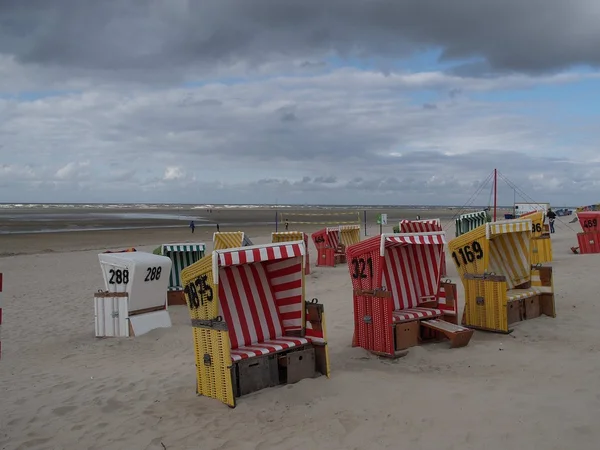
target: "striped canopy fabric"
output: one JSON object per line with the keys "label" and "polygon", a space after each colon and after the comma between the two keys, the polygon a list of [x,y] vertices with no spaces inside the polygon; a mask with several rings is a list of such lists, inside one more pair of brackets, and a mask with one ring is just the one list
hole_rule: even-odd
{"label": "striped canopy fabric", "polygon": [[308,234],[304,232],[296,231],[285,231],[283,232],[272,232],[271,237],[273,243],[277,243],[303,240],[305,244],[305,275],[310,275],[310,261],[308,249]]}
{"label": "striped canopy fabric", "polygon": [[305,254],[306,249],[303,241],[288,242],[260,245],[213,251],[213,272],[214,282],[218,284],[218,268],[223,267],[278,260],[297,257],[302,258]]}
{"label": "striped canopy fabric", "polygon": [[247,245],[246,243],[250,241],[246,239],[244,232],[238,231],[236,232],[217,232],[213,233],[213,249],[218,250],[241,247]]}
{"label": "striped canopy fabric", "polygon": [[440,219],[413,220],[408,220],[404,219],[399,222],[400,233],[431,232],[438,231],[442,231]]}
{"label": "striped canopy fabric", "polygon": [[[411,220],[400,220],[398,233],[413,233],[436,232],[443,231],[441,222],[439,218],[437,219]],[[441,270],[444,277],[446,273],[445,252],[442,258],[442,265]]]}
{"label": "striped canopy fabric", "polygon": [[491,222],[486,225],[486,236],[489,240],[493,235],[498,235],[510,233],[528,232],[532,231],[531,230],[532,221],[528,219],[517,219],[515,220],[511,220]]}
{"label": "striped canopy fabric", "polygon": [[338,228],[339,241],[346,246],[352,245],[360,242],[360,225],[340,225]]}
{"label": "striped canopy fabric", "polygon": [[486,236],[489,241],[489,260],[487,271],[505,275],[508,290],[525,282],[530,280],[531,257],[530,252],[530,241],[532,221],[527,219],[514,220],[493,222],[486,225]]}
{"label": "striped canopy fabric", "polygon": [[219,286],[219,314],[223,316],[229,327],[232,350],[244,347],[244,351],[260,342],[281,340],[284,335],[290,331],[302,329],[303,283],[303,258],[305,249],[303,240],[285,243],[258,245],[251,248],[239,248],[213,252],[213,263],[217,263],[217,270],[213,269],[213,276],[218,273],[215,281]]}
{"label": "striped canopy fabric", "polygon": [[431,232],[427,233],[384,234],[370,238],[347,248],[348,263],[354,289],[370,290],[383,288],[391,292],[393,297],[395,310],[414,308],[424,301],[437,299],[439,295],[442,262],[444,245],[446,241],[444,232]]}
{"label": "striped canopy fabric", "polygon": [[170,258],[173,262],[170,275],[168,290],[173,291],[183,290],[183,284],[181,280],[181,271],[185,268],[204,257],[206,247],[204,243],[186,243],[184,244],[163,244],[161,247],[161,254]]}
{"label": "striped canopy fabric", "polygon": [[167,252],[204,252],[206,247],[204,243],[200,243],[198,244],[165,244],[162,246],[163,252],[163,256]]}

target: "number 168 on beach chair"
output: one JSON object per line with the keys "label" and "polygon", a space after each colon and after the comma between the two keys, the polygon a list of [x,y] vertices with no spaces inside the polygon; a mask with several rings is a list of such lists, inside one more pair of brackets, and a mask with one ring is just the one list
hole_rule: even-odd
{"label": "number 168 on beach chair", "polygon": [[186,299],[192,321],[197,371],[197,394],[218,399],[234,408],[238,397],[268,387],[294,382],[322,374],[329,377],[329,365],[324,308],[315,300],[305,302],[304,269],[306,250],[304,240],[217,250],[181,271]]}

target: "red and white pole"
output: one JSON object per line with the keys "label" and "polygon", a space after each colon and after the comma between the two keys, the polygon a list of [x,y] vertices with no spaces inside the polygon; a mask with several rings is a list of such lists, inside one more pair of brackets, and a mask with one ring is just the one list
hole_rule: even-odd
{"label": "red and white pole", "polygon": [[494,169],[494,204],[493,221],[495,222],[497,218],[496,214],[497,206],[497,169]]}

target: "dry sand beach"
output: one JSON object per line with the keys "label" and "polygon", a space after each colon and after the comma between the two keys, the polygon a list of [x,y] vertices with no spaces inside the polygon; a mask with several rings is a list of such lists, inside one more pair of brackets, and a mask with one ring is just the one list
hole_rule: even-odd
{"label": "dry sand beach", "polygon": [[[185,306],[170,307],[173,328],[159,329],[133,339],[95,339],[94,332],[93,292],[103,286],[97,255],[100,251],[133,246],[150,252],[158,243],[204,240],[210,250],[213,228],[197,229],[193,236],[187,228],[11,235],[0,235],[0,272],[4,273],[4,316],[0,370],[0,449],[201,449],[205,450],[288,449],[490,449],[598,449],[600,440],[600,339],[597,276],[600,255],[574,255],[568,249],[577,242],[573,231],[559,220],[553,240],[557,319],[544,317],[518,324],[511,336],[476,332],[468,347],[450,350],[445,342],[412,348],[407,357],[394,361],[381,360],[351,346],[353,323],[351,287],[347,267],[315,268],[307,279],[307,298],[318,297],[326,307],[332,378],[305,379],[297,384],[268,389],[241,398],[234,410],[217,401],[196,396],[192,332]],[[256,244],[269,242],[272,227],[256,225],[244,229]],[[420,215],[450,217],[453,211],[436,211]],[[451,261],[447,260],[450,276],[461,286]],[[414,218],[415,211],[404,211],[407,218]],[[449,239],[455,234],[452,225],[447,230]],[[374,225],[368,229],[371,235],[378,231]],[[400,217],[390,213],[390,222]]]}

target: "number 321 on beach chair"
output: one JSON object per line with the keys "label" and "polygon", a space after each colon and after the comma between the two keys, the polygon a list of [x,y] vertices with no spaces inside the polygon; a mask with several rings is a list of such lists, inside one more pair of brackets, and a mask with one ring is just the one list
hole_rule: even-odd
{"label": "number 321 on beach chair", "polygon": [[450,340],[452,348],[466,346],[472,337],[473,331],[456,324],[457,320],[456,286],[451,283],[441,283],[441,262],[444,254],[445,232],[414,233],[382,234],[348,247],[347,258],[354,291],[353,295],[355,328],[353,346],[359,346],[378,355],[392,357],[405,356],[407,348],[417,345],[423,340],[446,338]]}
{"label": "number 321 on beach chair", "polygon": [[322,374],[329,377],[329,362],[323,306],[315,301],[305,302],[304,269],[306,249],[303,240],[220,250],[215,251],[182,271],[185,295],[192,321],[197,371],[197,394],[217,399],[235,408],[235,398],[268,387],[294,382]]}

